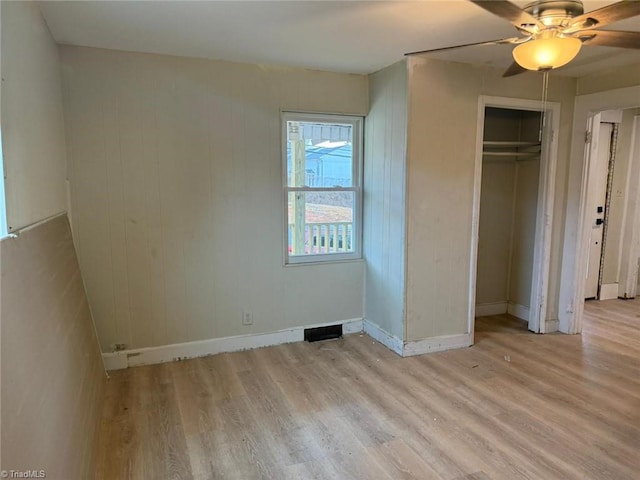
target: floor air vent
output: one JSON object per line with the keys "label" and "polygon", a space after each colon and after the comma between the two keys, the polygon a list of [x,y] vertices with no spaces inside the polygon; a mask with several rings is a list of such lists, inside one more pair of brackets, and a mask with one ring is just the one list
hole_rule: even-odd
{"label": "floor air vent", "polygon": [[339,338],[343,336],[343,331],[342,324],[337,325],[328,326],[305,329],[304,332],[304,340],[310,342]]}

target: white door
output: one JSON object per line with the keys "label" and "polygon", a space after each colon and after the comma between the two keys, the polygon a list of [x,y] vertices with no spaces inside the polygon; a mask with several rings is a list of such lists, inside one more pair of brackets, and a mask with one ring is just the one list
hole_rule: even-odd
{"label": "white door", "polygon": [[595,178],[587,207],[587,218],[591,226],[591,231],[587,262],[585,293],[585,299],[598,298],[599,281],[605,214],[605,208],[607,189],[608,168],[610,157],[612,123],[600,123],[595,125],[600,128],[594,128],[592,132],[592,142],[597,142],[592,145],[596,153],[593,165],[593,174]]}

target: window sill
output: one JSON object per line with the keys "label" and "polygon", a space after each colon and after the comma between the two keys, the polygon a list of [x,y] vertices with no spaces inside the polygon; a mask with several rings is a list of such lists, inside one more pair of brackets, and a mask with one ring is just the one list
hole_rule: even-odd
{"label": "window sill", "polygon": [[283,268],[294,267],[314,266],[325,265],[332,265],[346,263],[364,263],[365,259],[361,257],[360,258],[346,259],[324,260],[310,261],[306,262],[288,263],[283,264]]}

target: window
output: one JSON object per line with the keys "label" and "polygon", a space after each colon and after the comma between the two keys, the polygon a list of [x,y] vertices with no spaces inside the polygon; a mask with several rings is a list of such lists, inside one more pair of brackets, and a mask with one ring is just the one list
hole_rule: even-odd
{"label": "window", "polygon": [[285,264],[338,260],[356,259],[361,257],[361,207],[362,117],[293,113],[283,113],[283,153],[286,232]]}

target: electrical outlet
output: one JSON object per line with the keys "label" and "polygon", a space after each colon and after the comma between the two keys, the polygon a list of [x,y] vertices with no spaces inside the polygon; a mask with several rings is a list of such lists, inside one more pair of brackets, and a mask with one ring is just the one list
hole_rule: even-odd
{"label": "electrical outlet", "polygon": [[251,312],[249,311],[244,311],[243,313],[242,320],[242,324],[245,325],[252,325],[253,323],[253,317]]}
{"label": "electrical outlet", "polygon": [[126,350],[126,344],[122,343],[117,343],[112,345],[112,350],[113,352],[122,351]]}

